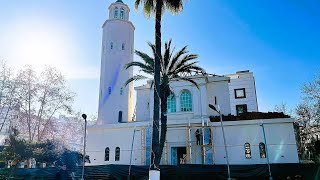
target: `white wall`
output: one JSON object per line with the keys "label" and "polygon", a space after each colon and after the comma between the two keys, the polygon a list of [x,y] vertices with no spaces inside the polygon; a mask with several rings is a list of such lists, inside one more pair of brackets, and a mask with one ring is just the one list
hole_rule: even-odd
{"label": "white wall", "polygon": [[[264,141],[263,133],[261,124],[264,124],[269,158],[271,163],[299,163],[296,143],[293,126],[293,119],[288,118],[284,119],[251,120],[241,121],[232,121],[224,122],[225,135],[230,164],[267,164],[267,158],[260,158],[259,143]],[[136,122],[132,123],[110,125],[103,127],[99,126],[88,128],[87,153],[90,157],[91,163],[87,165],[118,164],[129,164],[133,131],[136,126],[136,132],[133,149],[132,164],[139,165],[145,165],[145,134],[143,129],[149,126],[149,122]],[[188,124],[188,120],[176,120],[168,122],[167,140],[163,154],[162,164],[171,164],[171,155],[172,147],[188,147],[188,133],[187,128]],[[213,128],[212,133],[213,141],[213,158],[214,164],[226,164],[225,154],[221,128],[218,122],[208,123]],[[191,160],[187,163],[196,164],[203,164],[203,158],[202,146],[196,146],[195,130],[201,128],[201,119],[190,119],[191,127],[190,137],[191,143]],[[251,146],[251,158],[246,160],[245,156],[244,145],[247,141]],[[110,161],[104,161],[104,148],[110,147]],[[120,157],[120,161],[114,161],[116,147],[120,147],[121,151]],[[212,148],[208,145],[207,149]]]}
{"label": "white wall", "polygon": [[[258,111],[257,98],[255,85],[255,81],[252,72],[237,72],[236,74],[228,75],[225,76],[230,77],[229,89],[230,99],[231,114],[236,115],[236,105],[245,104],[247,104],[247,111],[250,112],[256,112]],[[241,88],[245,88],[246,98],[240,98],[236,99],[234,89],[239,89]]]}
{"label": "white wall", "polygon": [[[176,112],[171,112],[167,114],[169,120],[182,120],[203,117],[207,117],[214,114],[214,111],[209,108],[208,105],[209,103],[214,104],[214,97],[216,96],[220,107],[223,114],[230,114],[231,110],[230,109],[229,86],[228,83],[230,78],[222,77],[211,77],[207,80],[208,77],[204,76],[200,76],[198,77],[194,77],[194,80],[199,84],[199,88],[195,87],[195,86],[188,82],[182,81],[175,81],[170,84],[171,89],[174,93],[176,97]],[[134,88],[137,92],[137,121],[144,121],[148,120],[153,119],[153,101],[154,95],[153,88],[149,89],[149,85],[150,84]],[[180,95],[183,90],[189,90],[192,94],[192,111],[188,112],[181,112],[180,107]],[[145,117],[149,114],[149,119]],[[147,104],[149,101],[149,105]]]}
{"label": "white wall", "polygon": [[[271,119],[269,120],[258,120],[238,121],[224,122],[225,135],[230,164],[262,164],[267,163],[267,158],[260,158],[259,143],[264,141],[263,133],[261,124],[264,124],[265,131],[270,163],[299,163],[297,149],[294,132],[292,121],[292,119]],[[213,139],[215,155],[214,159],[216,164],[226,164],[226,158],[223,141],[222,131],[219,123],[214,123]],[[245,156],[244,145],[247,141],[251,146],[251,152],[252,158],[246,160]]]}
{"label": "white wall", "polygon": [[[231,110],[230,109],[230,105],[229,88],[228,84],[229,78],[219,77],[213,77],[209,79],[209,83],[207,83],[207,101],[206,108],[209,116],[210,115],[218,115],[215,111],[208,107],[208,104],[216,105],[216,106],[219,105],[221,110],[222,114],[226,114],[224,115],[230,114]],[[215,103],[215,96],[217,100],[216,104]]]}
{"label": "white wall", "polygon": [[[122,127],[120,126],[116,127],[111,128],[93,128],[95,127],[88,128],[87,144],[87,148],[86,152],[90,157],[91,163],[86,165],[93,165],[116,164],[130,164],[130,159],[131,147],[133,138],[134,126]],[[133,150],[132,161],[132,165],[140,165],[144,164],[142,156],[143,152],[142,145],[141,141],[142,139],[141,135],[142,133],[141,129],[136,129],[134,144],[132,150]],[[106,146],[110,148],[110,154],[109,161],[104,161],[105,150]],[[115,161],[115,150],[116,146],[120,148],[120,161]]]}
{"label": "white wall", "polygon": [[150,86],[146,85],[144,87],[140,88],[135,88],[136,92],[137,92],[137,96],[136,105],[137,106],[136,111],[136,121],[150,121],[150,111],[151,113],[152,109],[150,109],[150,90],[151,92]]}

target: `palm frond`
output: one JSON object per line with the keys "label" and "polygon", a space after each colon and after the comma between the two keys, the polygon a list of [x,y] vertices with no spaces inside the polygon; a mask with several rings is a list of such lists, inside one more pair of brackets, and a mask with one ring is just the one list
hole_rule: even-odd
{"label": "palm frond", "polygon": [[135,9],[138,9],[141,2],[141,0],[136,0],[134,4]]}
{"label": "palm frond", "polygon": [[130,83],[134,81],[143,80],[144,79],[148,79],[148,77],[141,75],[134,75],[134,76],[130,78],[125,82],[125,86],[126,86]]}
{"label": "palm frond", "polygon": [[154,59],[152,58],[147,54],[137,50],[135,52],[136,56],[137,55],[147,64],[153,67],[154,65]]}
{"label": "palm frond", "polygon": [[173,72],[169,72],[172,74],[175,74],[186,71],[192,66],[196,64],[198,62],[191,62],[193,63],[188,63],[180,64],[180,66],[176,68],[175,68]]}
{"label": "palm frond", "polygon": [[135,61],[131,61],[133,62],[128,62],[130,63],[125,64],[124,68],[127,69],[131,67],[138,67],[143,70],[146,71],[153,71],[152,67],[149,66],[141,62]]}
{"label": "palm frond", "polygon": [[144,0],[144,14],[149,17],[150,17],[150,15],[154,12],[155,6],[154,1],[152,0]]}
{"label": "palm frond", "polygon": [[201,68],[197,66],[191,65],[193,66],[188,66],[182,69],[179,69],[181,70],[177,73],[182,74],[181,76],[183,76],[183,74],[188,74],[188,76],[193,76],[191,75],[199,74],[199,73],[203,75],[206,74],[204,70]]}
{"label": "palm frond", "polygon": [[198,55],[194,54],[188,54],[186,55],[177,61],[172,68],[173,69],[170,69],[171,72],[177,70],[175,69],[179,69],[183,66],[189,63],[187,62],[190,61],[191,61],[198,58]]}
{"label": "palm frond", "polygon": [[[160,58],[161,82],[164,83],[169,84],[171,80],[187,81],[198,87],[197,83],[189,77],[198,73],[204,74],[206,73],[204,69],[196,65],[199,61],[193,61],[198,58],[198,54],[188,54],[187,46],[185,46],[177,52],[175,54],[175,47],[171,49],[172,41],[171,39],[166,42],[164,46],[165,50],[163,55]],[[156,52],[155,45],[149,42],[148,44],[152,51],[153,57],[150,56],[140,51],[134,51],[144,62],[133,62],[126,64],[126,68],[133,66],[138,66],[140,71],[153,76],[154,74],[154,57],[156,56]],[[129,79],[126,84],[130,83],[130,82],[142,79],[148,79],[144,76],[138,75]]]}
{"label": "palm frond", "polygon": [[183,0],[166,0],[165,3],[166,8],[170,10],[171,12],[175,14],[182,11],[183,9]]}
{"label": "palm frond", "polygon": [[[155,58],[157,54],[156,53],[156,49],[155,45],[150,42],[147,42],[149,46],[152,50],[153,55]],[[161,60],[161,57],[160,58]]]}
{"label": "palm frond", "polygon": [[171,62],[171,58],[175,48],[175,46],[171,52],[171,45],[172,39],[169,40],[169,41],[165,43],[165,51],[163,57],[163,62],[164,60],[163,64],[164,68],[163,66],[163,72],[166,74],[168,74],[169,70],[169,63]]}
{"label": "palm frond", "polygon": [[182,81],[180,80],[189,82],[194,85],[199,89],[199,87],[197,83],[189,77],[183,77],[176,75],[174,79],[177,81]]}
{"label": "palm frond", "polygon": [[173,56],[170,62],[170,64],[168,70],[168,71],[172,71],[176,65],[177,62],[179,62],[180,57],[184,54],[188,53],[187,48],[187,46],[184,47]]}
{"label": "palm frond", "polygon": [[147,70],[142,69],[138,70],[141,71],[147,74],[154,76],[154,70],[149,70],[151,71]]}

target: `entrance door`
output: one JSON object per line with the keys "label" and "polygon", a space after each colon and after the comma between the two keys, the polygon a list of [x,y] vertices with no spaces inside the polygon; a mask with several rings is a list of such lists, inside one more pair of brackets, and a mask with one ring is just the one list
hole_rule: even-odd
{"label": "entrance door", "polygon": [[171,164],[174,165],[185,164],[186,162],[187,153],[186,152],[186,147],[172,147],[171,150]]}

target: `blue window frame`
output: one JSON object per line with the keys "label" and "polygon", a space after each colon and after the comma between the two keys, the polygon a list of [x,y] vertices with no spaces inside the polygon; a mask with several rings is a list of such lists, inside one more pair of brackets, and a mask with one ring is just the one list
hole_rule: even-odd
{"label": "blue window frame", "polygon": [[120,19],[124,19],[124,8],[121,7],[120,10]]}
{"label": "blue window frame", "polygon": [[114,18],[118,18],[118,7],[115,7],[114,12]]}
{"label": "blue window frame", "polygon": [[170,94],[168,98],[167,99],[167,111],[168,113],[172,112],[176,112],[176,98],[174,94]]}
{"label": "blue window frame", "polygon": [[183,113],[184,112],[192,111],[192,96],[191,92],[187,90],[183,90],[180,96],[180,109]]}

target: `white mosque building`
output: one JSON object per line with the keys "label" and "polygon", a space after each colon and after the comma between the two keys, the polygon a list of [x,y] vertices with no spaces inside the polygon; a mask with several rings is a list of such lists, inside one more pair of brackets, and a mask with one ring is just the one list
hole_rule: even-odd
{"label": "white mosque building", "polygon": [[[211,122],[209,117],[219,115],[208,107],[208,103],[219,106],[221,114],[226,115],[230,114],[235,115],[245,112],[258,112],[257,95],[253,73],[249,71],[239,71],[234,74],[219,76],[215,75],[193,76],[194,80],[199,84],[199,89],[187,82],[176,82],[170,83],[175,96],[168,101],[168,125],[167,138],[164,149],[161,164],[166,165],[175,165],[183,163],[190,164],[227,164],[226,158],[227,156],[230,164],[239,165],[274,163],[299,163],[297,148],[292,118],[282,118],[224,121],[223,126],[225,137],[223,139],[221,122]],[[134,74],[132,69],[126,70],[122,66],[133,60],[134,46],[134,25],[129,20],[129,7],[120,0],[118,0],[109,6],[109,18],[103,23],[102,53],[99,98],[98,123],[88,128],[87,145],[86,153],[90,156],[91,163],[85,165],[94,165],[117,164],[150,165],[152,120],[153,114],[153,91],[150,82],[142,86],[133,88],[132,84],[124,86],[125,81]],[[135,108],[133,108],[132,102],[134,89],[137,95]],[[195,134],[198,129],[200,133],[202,142],[198,143]]]}

